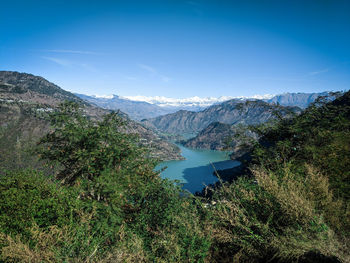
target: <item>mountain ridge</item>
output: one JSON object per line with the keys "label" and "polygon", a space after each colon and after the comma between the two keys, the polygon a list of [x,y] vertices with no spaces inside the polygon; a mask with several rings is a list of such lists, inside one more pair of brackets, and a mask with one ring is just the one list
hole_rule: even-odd
{"label": "mountain ridge", "polygon": [[300,93],[286,93],[274,95],[269,94],[249,96],[231,96],[209,97],[199,97],[197,96],[185,98],[175,98],[160,96],[129,96],[107,95],[88,95],[76,93],[74,94],[84,100],[106,109],[116,110],[118,109],[128,114],[132,119],[140,121],[140,120],[153,118],[175,112],[179,110],[185,110],[197,112],[202,111],[211,106],[235,99],[240,101],[253,100],[261,100],[269,103],[273,103],[285,106],[297,106],[301,108],[305,108],[319,96],[327,95],[330,92],[310,93]]}
{"label": "mountain ridge", "polygon": [[214,122],[220,122],[226,124],[244,124],[248,125],[259,124],[272,118],[273,116],[272,110],[279,108],[284,111],[292,110],[299,111],[299,108],[291,107],[284,107],[269,104],[266,102],[260,100],[250,101],[242,101],[235,99],[211,106],[204,110],[199,112],[185,111],[178,111],[178,112],[142,121],[146,125],[155,129],[157,129],[163,132],[173,134],[198,133],[209,125]]}

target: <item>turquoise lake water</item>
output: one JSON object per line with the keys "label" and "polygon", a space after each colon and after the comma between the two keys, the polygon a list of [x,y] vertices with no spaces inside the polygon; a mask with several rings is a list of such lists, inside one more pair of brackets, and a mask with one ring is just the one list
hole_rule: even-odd
{"label": "turquoise lake water", "polygon": [[171,180],[179,180],[183,184],[183,188],[193,193],[202,190],[204,186],[219,181],[213,174],[214,170],[212,163],[217,170],[231,168],[240,164],[239,162],[230,160],[229,157],[229,152],[225,152],[209,150],[197,150],[184,147],[185,146],[178,145],[183,153],[181,153],[187,160],[175,161],[169,161],[160,163],[156,168],[157,171],[164,167],[168,167],[161,173],[161,178],[167,178]]}

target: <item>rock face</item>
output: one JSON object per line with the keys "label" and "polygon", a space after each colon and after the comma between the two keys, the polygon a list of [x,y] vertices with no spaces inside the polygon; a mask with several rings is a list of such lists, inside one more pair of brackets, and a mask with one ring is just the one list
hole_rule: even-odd
{"label": "rock face", "polygon": [[[110,111],[90,104],[84,101],[73,94],[64,90],[41,77],[35,76],[30,74],[6,71],[0,71],[0,125],[1,129],[0,138],[1,144],[8,145],[0,151],[0,155],[6,155],[6,150],[11,151],[15,144],[30,141],[35,141],[46,133],[50,128],[47,118],[47,113],[55,109],[59,104],[65,100],[75,101],[85,106],[83,111],[90,117],[97,120]],[[152,155],[162,160],[184,159],[181,155],[178,147],[164,140],[148,128],[136,122],[129,119],[126,114],[120,112],[120,116],[127,120],[126,132],[139,134],[142,143],[150,147]]]}
{"label": "rock face", "polygon": [[259,124],[267,121],[274,117],[273,111],[278,110],[287,115],[288,111],[297,111],[301,110],[298,108],[292,108],[275,106],[259,100],[250,101],[230,100],[217,105],[214,105],[202,111],[198,112],[184,111],[184,110],[158,117],[142,121],[144,124],[166,133],[179,134],[186,134],[197,133],[209,126],[211,123],[218,122],[233,125],[241,124],[250,125]]}
{"label": "rock face", "polygon": [[275,103],[284,106],[296,106],[301,108],[305,108],[309,106],[311,103],[315,101],[317,97],[322,96],[326,96],[330,93],[326,92],[321,92],[323,93],[288,93],[277,95],[272,98],[268,100],[265,100],[269,103]]}

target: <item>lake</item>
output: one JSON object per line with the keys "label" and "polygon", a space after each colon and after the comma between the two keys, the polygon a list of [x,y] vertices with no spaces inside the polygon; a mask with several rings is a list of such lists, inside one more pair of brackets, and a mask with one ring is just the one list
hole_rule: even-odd
{"label": "lake", "polygon": [[231,168],[241,164],[237,161],[233,161],[229,159],[230,152],[226,152],[210,150],[191,149],[180,145],[177,146],[181,149],[181,153],[187,160],[175,161],[168,161],[160,163],[156,168],[157,171],[164,167],[168,167],[161,174],[161,178],[167,178],[171,180],[179,180],[183,184],[183,188],[193,193],[202,190],[204,186],[217,182],[218,178],[213,175],[214,169],[212,163],[217,170]]}

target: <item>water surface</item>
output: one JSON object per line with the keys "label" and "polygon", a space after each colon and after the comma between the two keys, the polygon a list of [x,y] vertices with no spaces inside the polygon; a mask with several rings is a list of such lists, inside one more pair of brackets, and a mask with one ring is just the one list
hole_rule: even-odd
{"label": "water surface", "polygon": [[214,170],[213,165],[218,170],[231,168],[240,164],[239,162],[230,160],[229,155],[230,152],[226,152],[210,150],[203,150],[191,149],[178,144],[182,152],[181,154],[186,158],[186,160],[176,161],[169,161],[160,163],[156,168],[157,171],[164,167],[168,167],[161,174],[161,178],[167,178],[171,180],[179,180],[183,184],[183,188],[188,190],[193,193],[202,190],[205,185],[211,184],[216,182],[219,180],[213,174]]}

